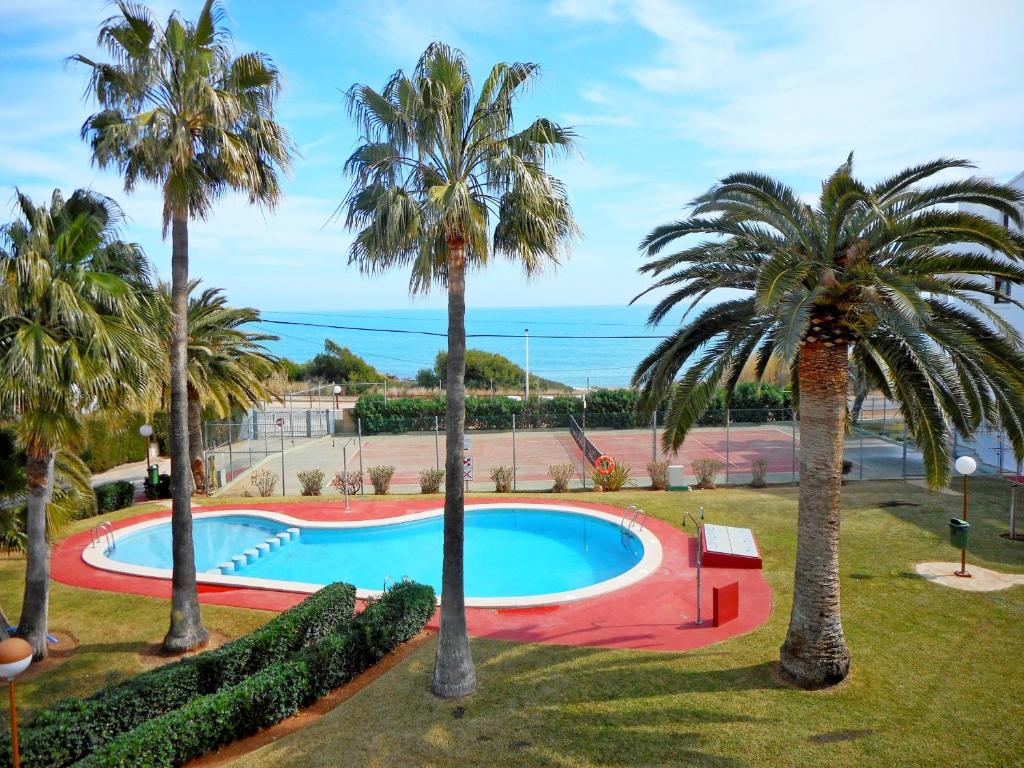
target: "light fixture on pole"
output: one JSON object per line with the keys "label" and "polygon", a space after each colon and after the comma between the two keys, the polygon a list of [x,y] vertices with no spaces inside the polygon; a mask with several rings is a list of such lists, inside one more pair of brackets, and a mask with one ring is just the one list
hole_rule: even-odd
{"label": "light fixture on pole", "polygon": [[951,521],[951,527],[955,522],[958,528],[962,528],[961,565],[959,571],[954,571],[955,575],[962,577],[970,577],[971,575],[966,568],[966,546],[969,529],[968,517],[969,513],[968,496],[968,477],[976,471],[977,463],[974,458],[967,456],[960,456],[956,461],[954,466],[957,472],[963,476],[963,514],[962,521]]}
{"label": "light fixture on pole", "polygon": [[529,352],[529,330],[524,328],[525,346],[525,397],[528,401],[530,394],[530,375]]}
{"label": "light fixture on pole", "polygon": [[334,400],[334,405],[336,411],[338,408],[338,399],[343,387],[339,385],[335,384],[333,388]]}
{"label": "light fixture on pole", "polygon": [[20,753],[17,716],[15,697],[15,678],[27,669],[31,662],[33,654],[32,647],[24,640],[20,638],[11,638],[0,642],[0,677],[8,681],[9,691],[10,724],[13,768],[20,768]]}
{"label": "light fixture on pole", "polygon": [[154,430],[152,425],[148,423],[143,423],[138,430],[139,434],[143,437],[145,446],[145,452],[147,468],[151,460],[151,440]]}

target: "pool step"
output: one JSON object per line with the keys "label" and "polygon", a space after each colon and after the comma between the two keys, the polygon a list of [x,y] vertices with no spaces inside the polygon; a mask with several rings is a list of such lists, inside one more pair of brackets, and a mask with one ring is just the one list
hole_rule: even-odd
{"label": "pool step", "polygon": [[297,527],[289,527],[284,531],[268,538],[263,542],[251,547],[221,563],[217,567],[209,569],[207,573],[214,574],[229,575],[238,573],[247,565],[255,562],[288,544],[299,540],[302,531]]}

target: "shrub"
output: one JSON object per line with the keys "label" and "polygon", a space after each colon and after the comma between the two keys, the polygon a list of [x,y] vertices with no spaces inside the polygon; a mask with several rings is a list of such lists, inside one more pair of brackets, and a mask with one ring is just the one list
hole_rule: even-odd
{"label": "shrub", "polygon": [[763,488],[767,486],[766,479],[768,461],[762,458],[758,458],[752,462],[752,478],[751,487],[758,488]]}
{"label": "shrub", "polygon": [[367,473],[370,479],[374,489],[374,493],[378,495],[384,495],[388,494],[391,482],[396,468],[390,465],[369,467]]}
{"label": "shrub", "polygon": [[499,493],[508,493],[512,491],[514,472],[513,466],[502,465],[497,467],[492,468],[490,472],[490,478],[495,484],[495,491]]}
{"label": "shrub", "polygon": [[297,472],[297,477],[301,486],[301,495],[306,496],[320,496],[324,483],[324,474],[322,470],[318,469]]}
{"label": "shrub", "polygon": [[135,494],[134,484],[128,481],[117,481],[97,486],[94,490],[96,498],[96,514],[102,514],[131,506],[134,502]]}
{"label": "shrub", "polygon": [[274,492],[278,478],[276,474],[268,470],[262,469],[257,469],[250,475],[250,481],[261,497],[266,497],[271,496]]}
{"label": "shrub", "polygon": [[620,490],[629,482],[631,471],[630,467],[622,463],[616,463],[615,468],[608,474],[601,474],[594,470],[592,474],[595,490],[610,492],[616,492]]}
{"label": "shrub", "polygon": [[441,469],[426,469],[419,472],[419,480],[422,493],[427,494],[438,493],[444,480],[445,470]]}
{"label": "shrub", "polygon": [[300,651],[292,659],[271,664],[234,686],[196,699],[189,704],[150,721],[118,737],[78,764],[83,768],[108,768],[143,765],[153,768],[175,768],[231,742],[283,720],[376,663],[386,654],[421,631],[435,610],[435,594],[431,587],[403,581],[379,599],[371,601],[344,631],[332,633]]}
{"label": "shrub", "polygon": [[647,464],[647,471],[651,481],[651,486],[653,490],[666,490],[668,487],[668,469],[669,463],[666,461],[652,461]]}
{"label": "shrub", "polygon": [[575,474],[576,470],[573,464],[558,464],[549,466],[548,473],[554,482],[552,492],[561,493],[567,491],[571,480]]}
{"label": "shrub", "polygon": [[144,483],[144,489],[145,495],[148,500],[152,500],[167,499],[171,498],[171,475],[164,473],[158,474],[158,481],[155,485],[150,482],[148,475]]}
{"label": "shrub", "polygon": [[692,464],[693,473],[697,479],[696,487],[702,489],[714,489],[717,474],[721,468],[722,462],[716,459],[706,458],[696,459]]}
{"label": "shrub", "polygon": [[[299,649],[345,630],[352,619],[355,601],[355,588],[348,584],[338,583],[325,587],[254,631],[220,647],[141,674],[105,688],[87,699],[65,699],[38,713],[25,728],[22,749],[25,768],[58,768],[69,765],[144,724],[208,695],[239,684],[271,666],[282,662]],[[144,760],[124,765],[164,764]]]}
{"label": "shrub", "polygon": [[362,474],[356,471],[341,471],[336,473],[330,484],[334,488],[343,493],[347,492],[350,496],[361,492],[362,486]]}

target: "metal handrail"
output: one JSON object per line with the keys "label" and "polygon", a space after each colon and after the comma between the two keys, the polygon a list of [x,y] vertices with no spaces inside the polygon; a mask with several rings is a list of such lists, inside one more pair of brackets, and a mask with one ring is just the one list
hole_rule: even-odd
{"label": "metal handrail", "polygon": [[632,530],[634,525],[642,529],[644,528],[648,515],[644,510],[636,505],[629,505],[625,510],[620,522],[620,528],[627,530]]}
{"label": "metal handrail", "polygon": [[91,541],[91,546],[97,547],[103,542],[106,547],[105,552],[116,551],[116,539],[114,538],[112,524],[108,521],[101,521],[92,528],[90,533]]}

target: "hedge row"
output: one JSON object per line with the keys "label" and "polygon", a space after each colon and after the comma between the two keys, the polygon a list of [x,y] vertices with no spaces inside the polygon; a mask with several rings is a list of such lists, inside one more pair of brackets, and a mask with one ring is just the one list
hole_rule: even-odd
{"label": "hedge row", "polygon": [[[516,400],[505,397],[466,397],[466,430],[494,429],[507,430],[511,428],[514,414],[517,428],[568,428],[570,415],[581,421],[583,417],[583,402],[581,397],[567,395],[541,399]],[[386,402],[382,395],[363,395],[357,402],[352,414],[360,420],[363,434],[395,433],[433,430],[436,418],[439,426],[443,428],[446,402],[444,396],[389,398]],[[651,422],[650,417],[641,417],[636,413],[637,393],[631,389],[597,389],[587,395],[586,423],[589,428],[613,429],[647,427]],[[730,405],[731,420],[750,422],[781,420],[787,417],[783,412],[791,406],[790,393],[775,386],[746,383],[737,386]],[[724,422],[725,392],[719,389],[699,423],[709,425]],[[659,422],[664,418],[659,412]]]}
{"label": "hedge row", "polygon": [[71,764],[141,724],[184,706],[195,699],[235,686],[269,666],[282,662],[301,648],[347,628],[354,612],[355,590],[350,584],[338,583],[327,586],[250,633],[224,645],[112,685],[85,699],[65,699],[36,715],[22,733],[22,752],[24,768],[57,768]]}
{"label": "hedge row", "polygon": [[95,514],[99,515],[125,508],[134,504],[135,492],[134,484],[128,481],[117,481],[97,486],[94,490],[96,501],[96,510]]}
{"label": "hedge row", "polygon": [[175,768],[232,742],[275,724],[294,714],[379,661],[384,655],[420,632],[435,610],[435,593],[431,587],[403,581],[379,599],[370,602],[364,612],[355,617],[347,629],[331,634],[304,648],[291,659],[271,664],[236,685],[196,699],[184,706],[147,722],[115,739],[77,764],[77,768]]}

